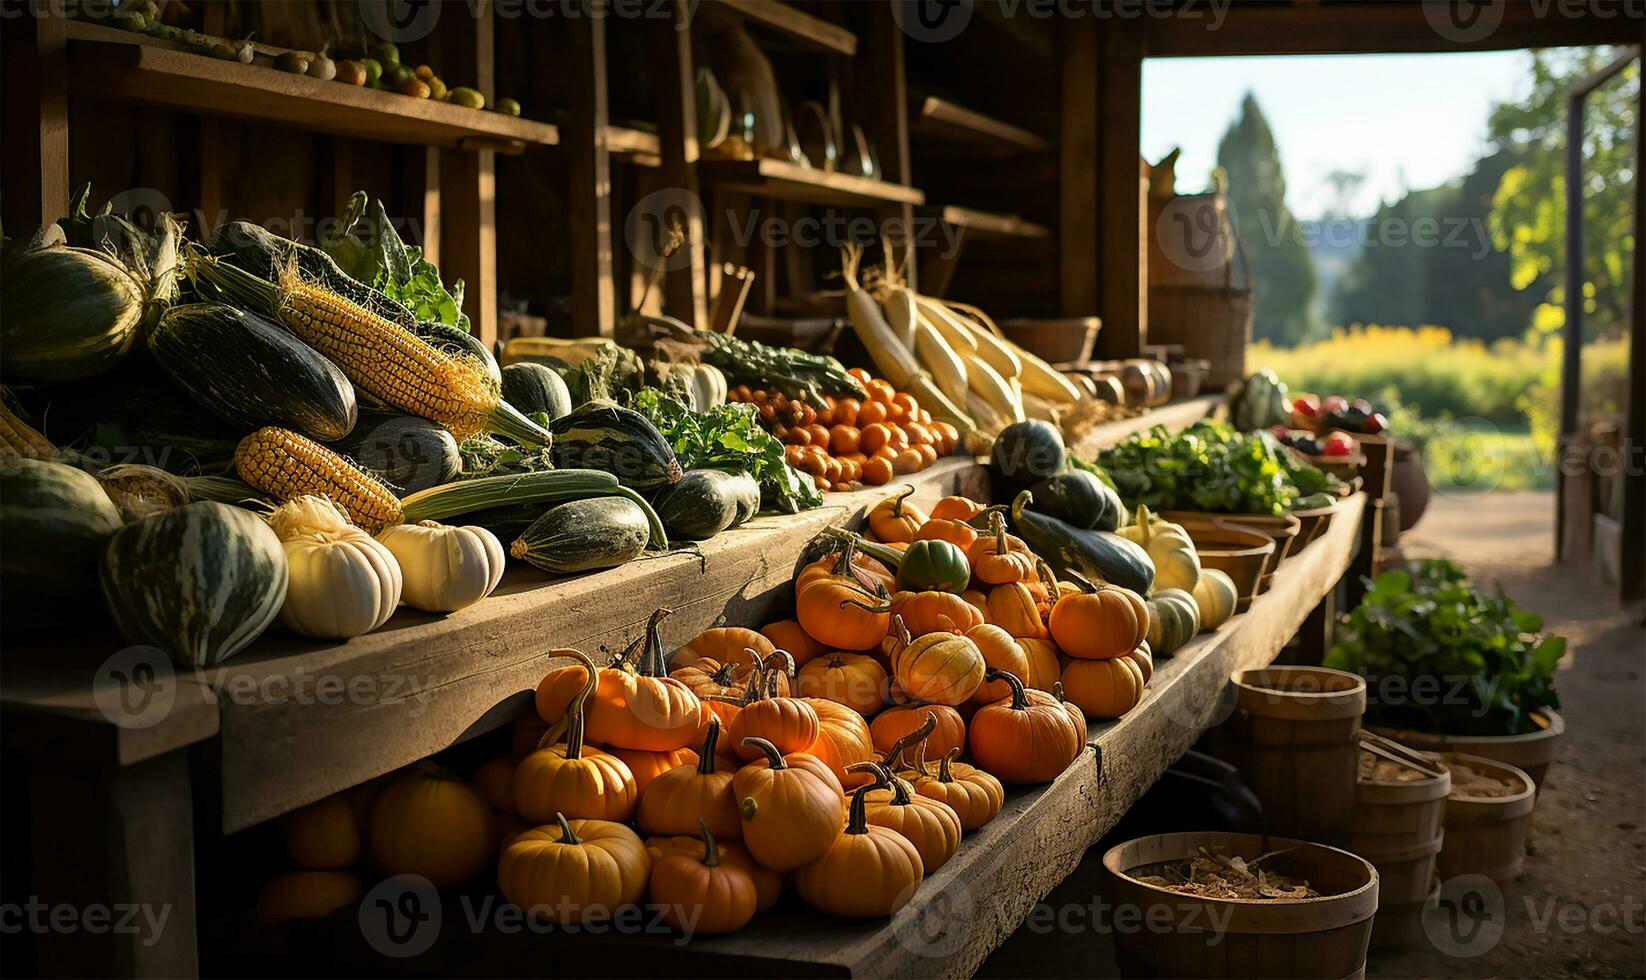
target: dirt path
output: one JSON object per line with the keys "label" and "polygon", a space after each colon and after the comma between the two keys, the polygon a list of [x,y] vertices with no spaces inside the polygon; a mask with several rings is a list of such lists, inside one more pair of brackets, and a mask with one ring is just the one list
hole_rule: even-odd
{"label": "dirt path", "polygon": [[1646,635],[1639,606],[1630,613],[1619,608],[1612,591],[1584,569],[1552,566],[1554,497],[1546,493],[1513,493],[1473,499],[1437,497],[1422,522],[1402,543],[1409,556],[1446,555],[1461,563],[1477,582],[1498,582],[1519,604],[1545,616],[1546,627],[1569,638],[1569,652],[1556,681],[1568,730],[1561,753],[1540,794],[1525,872],[1504,894],[1506,927],[1496,944],[1480,943],[1469,958],[1449,956],[1427,944],[1398,955],[1373,955],[1368,972],[1375,977],[1646,977]]}

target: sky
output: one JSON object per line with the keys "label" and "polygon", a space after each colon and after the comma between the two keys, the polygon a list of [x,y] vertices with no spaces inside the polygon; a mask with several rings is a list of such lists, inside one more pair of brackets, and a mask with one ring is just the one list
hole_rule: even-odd
{"label": "sky", "polygon": [[1288,186],[1287,205],[1299,219],[1316,219],[1335,202],[1336,192],[1324,177],[1336,170],[1363,172],[1368,176],[1347,208],[1355,216],[1370,215],[1380,203],[1398,198],[1405,190],[1432,187],[1467,173],[1486,145],[1486,118],[1494,104],[1523,97],[1530,89],[1530,55],[1524,51],[1445,54],[1153,59],[1144,63],[1142,144],[1144,157],[1154,162],[1178,145],[1183,149],[1175,171],[1180,192],[1204,190],[1216,161],[1217,144],[1248,90],[1253,91],[1276,137]]}

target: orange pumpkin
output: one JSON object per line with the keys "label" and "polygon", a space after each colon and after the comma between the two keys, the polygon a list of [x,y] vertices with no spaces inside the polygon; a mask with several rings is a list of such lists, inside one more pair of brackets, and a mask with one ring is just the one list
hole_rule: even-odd
{"label": "orange pumpkin", "polygon": [[958,747],[949,750],[939,761],[937,774],[931,775],[927,769],[923,753],[917,757],[917,774],[911,782],[916,793],[945,803],[954,810],[964,831],[977,830],[999,814],[1004,802],[1004,787],[998,779],[984,770],[955,761],[960,752]]}
{"label": "orange pumpkin", "polygon": [[564,718],[565,742],[538,749],[520,762],[514,773],[513,792],[516,808],[522,818],[536,824],[548,823],[559,812],[575,818],[624,822],[632,816],[638,793],[634,776],[624,761],[597,749],[585,747],[585,705],[596,689],[600,673],[588,657],[578,651],[572,651],[585,668],[587,681],[569,706]]}
{"label": "orange pumpkin", "polygon": [[696,766],[681,766],[658,775],[641,795],[635,821],[642,831],[653,834],[685,834],[703,822],[713,834],[732,839],[741,835],[741,822],[732,788],[733,771],[719,769],[716,753],[721,731],[718,721],[712,721],[698,753]]}
{"label": "orange pumpkin", "polygon": [[[796,577],[795,588],[797,593],[813,580],[833,576],[847,576],[864,590],[873,593],[883,590],[889,593],[895,588],[895,573],[880,561],[855,547],[858,542],[856,535],[836,535],[832,538],[842,546],[803,567]],[[847,543],[852,543],[849,574],[843,555]]]}
{"label": "orange pumpkin", "polygon": [[[361,848],[361,831],[359,815],[352,801],[344,794],[334,794],[298,810],[287,816],[285,823],[287,855],[300,868],[323,870],[348,868],[358,860]],[[512,769],[512,760],[499,760]]]}
{"label": "orange pumpkin", "polygon": [[679,767],[689,767],[698,764],[698,754],[689,748],[659,752],[613,748],[604,750],[609,754],[622,760],[629,768],[635,780],[637,794],[643,794],[652,781],[663,773]]}
{"label": "orange pumpkin", "polygon": [[[733,840],[716,840],[722,862],[739,862],[749,874],[756,888],[756,912],[764,912],[771,908],[781,896],[784,876],[761,866],[740,842]],[[681,853],[700,858],[706,854],[706,845],[701,835],[677,835],[673,836],[652,836],[645,839],[646,850],[654,863],[671,854]]]}
{"label": "orange pumpkin", "polygon": [[961,597],[978,611],[984,622],[989,622],[987,596],[983,591],[976,589],[968,589],[961,593]]}
{"label": "orange pumpkin", "polygon": [[874,760],[876,751],[868,722],[858,712],[837,702],[820,698],[805,698],[806,703],[812,707],[819,719],[819,737],[807,751],[825,763],[846,788],[855,787],[869,778],[859,773],[848,773],[847,768],[851,763]]}
{"label": "orange pumpkin", "polygon": [[1036,559],[1023,542],[1005,532],[1004,519],[1000,511],[991,511],[990,516],[991,534],[978,537],[967,552],[967,557],[975,577],[982,582],[994,585],[1032,580],[1036,577]]}
{"label": "orange pumpkin", "polygon": [[738,801],[744,844],[759,863],[773,871],[789,871],[814,862],[826,852],[840,834],[846,810],[843,789],[831,769],[818,758],[802,751],[785,755],[766,739],[751,738],[749,747],[756,748],[764,756],[736,771],[732,784]]}
{"label": "orange pumpkin", "polygon": [[514,773],[517,767],[517,760],[511,756],[492,759],[481,765],[474,774],[473,781],[482,798],[497,812],[512,814],[516,812],[513,790]]}
{"label": "orange pumpkin", "polygon": [[917,637],[912,643],[899,649],[892,658],[894,674],[902,691],[918,700],[937,704],[958,705],[971,698],[984,679],[985,663],[977,645],[965,636],[944,632],[936,632]]}
{"label": "orange pumpkin", "polygon": [[1136,648],[1148,635],[1149,613],[1143,599],[1132,591],[1108,584],[1096,584],[1091,591],[1059,598],[1053,607],[1049,623],[1052,637],[1062,651],[1072,657],[1084,659],[1104,659],[1124,656]]}
{"label": "orange pumpkin", "polygon": [[949,592],[935,591],[910,592],[902,590],[891,597],[889,608],[892,613],[902,617],[906,628],[913,637],[939,632],[960,634],[983,622],[983,615],[961,596]]}
{"label": "orange pumpkin", "polygon": [[962,496],[951,495],[941,498],[932,508],[929,515],[930,519],[940,519],[964,522],[972,520],[985,510],[984,504]]}
{"label": "orange pumpkin", "polygon": [[551,823],[523,831],[498,859],[498,884],[503,897],[535,919],[553,921],[563,925],[610,920],[619,909],[638,903],[646,890],[652,861],[643,843],[633,831],[620,823],[598,820],[569,820],[558,813]]}
{"label": "orange pumpkin", "polygon": [[849,538],[843,543],[832,572],[815,574],[815,566],[810,566],[796,582],[796,600],[797,618],[805,632],[815,640],[831,648],[845,650],[867,650],[883,641],[890,625],[890,614],[881,607],[868,605],[878,600],[887,587],[881,584],[879,593],[870,593],[852,570],[856,546]]}
{"label": "orange pumpkin", "polygon": [[944,802],[915,793],[907,780],[894,777],[885,765],[870,762],[859,767],[874,773],[875,782],[865,797],[866,816],[869,823],[891,829],[914,845],[921,858],[924,874],[928,875],[946,863],[958,847],[962,832],[958,814]]}
{"label": "orange pumpkin", "polygon": [[844,828],[816,860],[799,869],[794,878],[796,891],[804,901],[821,911],[843,918],[878,918],[891,915],[905,905],[913,895],[925,873],[918,850],[907,839],[890,829],[868,823],[866,798],[870,791],[867,785],[854,793]]}
{"label": "orange pumpkin", "polygon": [[1153,659],[1152,650],[1147,641],[1143,641],[1127,656],[1138,668],[1141,673],[1145,684],[1152,679],[1153,665]]}
{"label": "orange pumpkin", "polygon": [[690,665],[671,668],[669,676],[680,681],[701,699],[716,697],[736,697],[742,694],[744,684],[740,684],[736,677],[737,665],[733,663],[721,663],[711,660],[700,660]]}
{"label": "orange pumpkin", "polygon": [[763,740],[774,744],[781,754],[806,751],[817,740],[819,725],[817,715],[810,705],[798,698],[774,695],[775,688],[769,688],[766,695],[743,706],[726,730],[736,753],[745,760],[752,760],[762,755],[762,750],[752,745],[751,740]]}
{"label": "orange pumpkin", "polygon": [[1053,685],[1060,678],[1062,667],[1057,648],[1047,639],[1019,638],[1018,642],[1025,654],[1027,665],[1026,673],[1019,676],[1028,688],[1044,691],[1050,691]]}
{"label": "orange pumpkin", "polygon": [[378,792],[372,803],[366,835],[373,863],[386,875],[412,874],[422,876],[439,888],[461,885],[489,866],[495,852],[495,823],[491,809],[472,787],[433,762],[426,760],[408,769]]}
{"label": "orange pumpkin", "polygon": [[955,545],[964,553],[969,550],[978,537],[977,530],[964,521],[948,519],[937,519],[933,518],[922,525],[916,535],[916,540],[943,540]]}
{"label": "orange pumpkin", "polygon": [[763,627],[760,632],[778,649],[788,652],[798,668],[826,651],[804,631],[796,619],[779,620]]}
{"label": "orange pumpkin", "polygon": [[1046,639],[1049,635],[1037,600],[1033,592],[1022,582],[1012,582],[995,586],[989,591],[988,598],[989,621],[1001,627],[1016,638]]}
{"label": "orange pumpkin", "polygon": [[[1032,664],[1024,644],[1038,641],[1019,641],[998,625],[984,624],[969,630],[966,635],[979,649],[986,667],[1009,672],[1023,678],[1028,677]],[[978,704],[992,703],[1010,695],[1009,687],[1001,680],[981,684],[971,699]]]}
{"label": "orange pumpkin", "polygon": [[981,767],[1005,783],[1026,784],[1049,782],[1062,773],[1084,750],[1086,731],[1076,726],[1070,715],[1056,698],[1048,693],[1026,689],[1018,678],[1008,673],[990,670],[988,680],[1004,679],[1011,688],[1011,697],[979,709],[970,722],[968,743],[972,756]]}
{"label": "orange pumpkin", "polygon": [[936,726],[926,741],[926,752],[933,754],[946,753],[950,748],[962,748],[966,742],[967,726],[960,713],[950,706],[933,704],[913,704],[888,708],[875,717],[869,726],[874,750],[885,753],[892,750],[898,741],[921,728],[928,715],[934,719]]}
{"label": "orange pumpkin", "polygon": [[851,708],[865,717],[872,715],[885,704],[888,673],[878,660],[868,655],[836,650],[826,656],[815,659],[799,670],[794,685],[796,693],[802,698],[831,700]]}
{"label": "orange pumpkin", "polygon": [[740,929],[752,919],[757,909],[757,888],[749,871],[736,861],[722,861],[717,843],[709,828],[700,821],[704,852],[700,857],[677,851],[663,856],[652,867],[648,888],[650,903],[659,909],[660,917],[672,926],[693,935],[723,934]]}
{"label": "orange pumpkin", "polygon": [[735,664],[745,668],[753,666],[757,658],[769,656],[776,648],[770,639],[756,631],[740,627],[718,627],[705,630],[676,652],[670,659],[671,671],[708,661],[717,664]]}
{"label": "orange pumpkin", "polygon": [[1146,683],[1141,670],[1128,656],[1099,660],[1071,659],[1064,669],[1061,680],[1066,696],[1088,716],[1098,719],[1109,719],[1121,717],[1140,702]]}
{"label": "orange pumpkin", "polygon": [[[701,701],[683,682],[665,675],[659,624],[670,611],[662,608],[653,613],[645,634],[600,672],[595,692],[586,709],[586,737],[600,743],[623,748],[665,751],[686,747],[697,739],[703,711]],[[582,669],[575,666],[552,669],[537,686],[536,703],[540,717],[552,724],[561,720],[570,701],[569,671]],[[557,650],[554,654],[571,657],[576,651]],[[627,659],[638,651],[638,661],[631,665]]]}
{"label": "orange pumpkin", "polygon": [[914,486],[909,487],[878,502],[868,513],[868,528],[880,542],[893,543],[908,543],[915,540],[915,534],[929,518],[920,508],[905,501],[914,491]]}

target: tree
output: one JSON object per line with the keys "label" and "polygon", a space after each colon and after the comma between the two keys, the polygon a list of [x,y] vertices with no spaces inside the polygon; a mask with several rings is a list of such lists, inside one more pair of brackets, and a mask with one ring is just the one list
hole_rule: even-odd
{"label": "tree", "polygon": [[1249,91],[1242,102],[1240,113],[1219,142],[1218,164],[1227,176],[1230,207],[1249,262],[1254,292],[1254,335],[1285,345],[1296,344],[1311,331],[1310,307],[1316,288],[1314,269],[1300,230],[1285,203],[1286,183],[1273,134],[1254,96]]}
{"label": "tree", "polygon": [[[1534,320],[1540,331],[1554,332],[1564,324],[1566,91],[1613,60],[1615,48],[1539,50],[1532,55],[1533,89],[1525,100],[1497,105],[1490,118],[1490,135],[1500,146],[1522,153],[1521,161],[1501,175],[1494,198],[1491,225],[1494,245],[1511,259],[1511,281],[1516,289],[1527,290],[1544,301]],[[1586,333],[1592,337],[1619,333],[1625,324],[1631,291],[1630,270],[1633,242],[1634,140],[1639,138],[1640,75],[1639,60],[1588,97],[1584,141],[1584,300]]]}

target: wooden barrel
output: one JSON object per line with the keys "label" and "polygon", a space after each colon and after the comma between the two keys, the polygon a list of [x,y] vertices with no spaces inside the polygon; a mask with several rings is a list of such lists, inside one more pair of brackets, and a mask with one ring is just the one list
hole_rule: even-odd
{"label": "wooden barrel", "polygon": [[1378,728],[1373,729],[1411,748],[1429,752],[1460,752],[1498,761],[1524,771],[1540,787],[1557,755],[1565,730],[1564,720],[1556,711],[1540,707],[1532,716],[1541,728],[1533,733],[1508,736],[1484,736],[1440,735],[1424,732]]}
{"label": "wooden barrel", "polygon": [[1368,694],[1364,680],[1353,673],[1319,667],[1285,666],[1243,671],[1235,674],[1236,708],[1213,740],[1214,747],[1241,771],[1241,777],[1264,805],[1265,828],[1271,833],[1336,844],[1346,839],[1354,811],[1359,752],[1357,737]]}
{"label": "wooden barrel", "polygon": [[1483,875],[1500,883],[1508,882],[1520,874],[1524,862],[1525,846],[1535,802],[1535,785],[1529,775],[1516,767],[1482,757],[1448,752],[1443,757],[1448,765],[1462,764],[1475,771],[1516,783],[1519,788],[1511,795],[1499,797],[1459,797],[1455,784],[1445,808],[1445,842],[1438,855],[1437,866],[1442,879],[1468,874]]}
{"label": "wooden barrel", "polygon": [[1422,915],[1434,891],[1435,860],[1443,845],[1443,821],[1451,776],[1443,771],[1441,776],[1401,782],[1362,778],[1357,781],[1355,809],[1346,848],[1370,861],[1380,874],[1380,898],[1370,946],[1377,950],[1401,949],[1422,937]]}
{"label": "wooden barrel", "polygon": [[[1186,832],[1143,837],[1114,847],[1103,856],[1110,897],[1117,912],[1124,908],[1142,928],[1114,928],[1115,952],[1122,976],[1250,978],[1345,978],[1362,976],[1379,890],[1378,874],[1369,862],[1346,851],[1309,842],[1222,832]],[[1305,880],[1324,897],[1298,900],[1231,900],[1185,895],[1136,879],[1132,872],[1194,856],[1201,848],[1253,860],[1267,851],[1280,851],[1265,864],[1286,875]]]}

